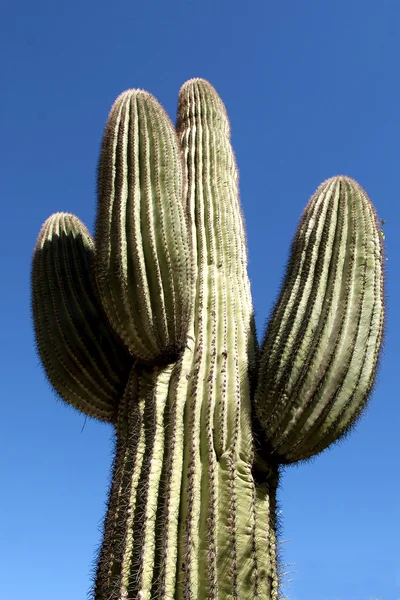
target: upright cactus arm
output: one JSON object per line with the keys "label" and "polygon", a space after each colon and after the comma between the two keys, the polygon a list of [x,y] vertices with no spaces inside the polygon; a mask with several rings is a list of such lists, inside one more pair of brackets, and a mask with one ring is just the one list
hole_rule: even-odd
{"label": "upright cactus arm", "polygon": [[121,395],[125,387],[133,360],[132,356],[120,343],[108,324],[102,311],[93,276],[94,264],[94,243],[88,231],[78,218],[66,213],[58,213],[51,216],[43,225],[34,251],[32,275],[32,308],[38,351],[50,382],[62,398],[80,411],[104,421],[115,421]]}
{"label": "upright cactus arm", "polygon": [[98,189],[98,211],[96,229],[96,273],[101,300],[105,311],[114,328],[135,357],[147,364],[175,362],[186,343],[193,297],[193,278],[188,231],[184,206],[182,164],[176,133],[166,113],[154,97],[142,90],[130,90],[120,95],[112,107],[105,130],[99,166]]}
{"label": "upright cactus arm", "polygon": [[365,192],[355,181],[347,177],[335,177],[323,183],[310,200],[304,212],[293,243],[290,260],[280,296],[275,307],[263,342],[255,406],[257,414],[271,450],[281,462],[287,463],[308,458],[323,450],[346,433],[355,422],[365,405],[372,387],[383,334],[384,304],[383,281],[383,250],[379,224],[373,206]]}

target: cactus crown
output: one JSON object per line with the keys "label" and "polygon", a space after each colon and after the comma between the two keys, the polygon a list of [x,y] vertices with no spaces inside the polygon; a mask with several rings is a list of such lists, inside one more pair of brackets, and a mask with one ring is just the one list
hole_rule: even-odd
{"label": "cactus crown", "polygon": [[168,600],[276,600],[279,596],[276,495],[281,465],[304,460],[322,451],[349,431],[359,416],[372,389],[383,333],[384,308],[382,236],[375,211],[365,191],[350,177],[333,177],[322,184],[307,204],[294,239],[284,282],[260,349],[257,344],[248,275],[246,241],[239,201],[237,168],[230,142],[230,127],[225,107],[213,87],[203,79],[189,80],[180,91],[176,129],[156,99],[142,90],[129,90],[118,97],[111,110],[104,134],[98,173],[98,210],[94,240],[76,216],[57,212],[44,223],[34,251],[32,275],[32,305],[38,350],[49,380],[61,397],[80,411],[114,425],[116,444],[113,477],[93,592],[94,600],[149,599]]}

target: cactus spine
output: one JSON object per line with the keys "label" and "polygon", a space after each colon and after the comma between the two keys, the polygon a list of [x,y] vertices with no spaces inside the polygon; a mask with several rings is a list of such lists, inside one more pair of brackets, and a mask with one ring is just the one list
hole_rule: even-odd
{"label": "cactus spine", "polygon": [[105,131],[99,167],[98,208],[95,242],[79,219],[59,212],[45,222],[33,254],[32,301],[38,350],[51,383],[66,401],[85,413],[113,423],[116,435],[114,470],[93,596],[94,600],[254,600],[277,600],[279,593],[276,529],[276,495],[280,465],[314,456],[348,432],[366,403],[373,383],[382,337],[384,316],[382,242],[375,211],[364,191],[349,177],[335,177],[322,184],[307,206],[294,240],[286,276],[260,351],[257,346],[247,268],[246,242],[238,195],[238,175],[230,141],[230,129],[225,107],[210,83],[196,78],[186,83],[180,92],[176,130],[157,101],[146,92],[131,90],[121,95],[112,108]]}

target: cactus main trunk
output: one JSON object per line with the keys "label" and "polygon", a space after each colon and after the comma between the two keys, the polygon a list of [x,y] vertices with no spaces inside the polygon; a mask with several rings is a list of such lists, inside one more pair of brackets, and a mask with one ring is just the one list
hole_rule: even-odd
{"label": "cactus main trunk", "polygon": [[[276,542],[273,528],[277,472],[273,470],[270,478],[257,486],[252,473],[254,458],[251,399],[251,369],[254,365],[256,340],[252,323],[253,313],[247,269],[247,250],[238,199],[236,166],[229,141],[229,126],[222,103],[207,87],[197,86],[182,91],[178,115],[178,132],[182,146],[187,182],[187,214],[190,225],[192,257],[196,275],[192,316],[187,348],[176,366],[160,368],[142,367],[130,380],[122,409],[129,417],[120,416],[117,432],[118,448],[106,526],[104,546],[99,565],[95,596],[96,600],[127,598],[190,600],[209,599],[275,598],[277,594]],[[204,106],[201,120],[195,111]]]}
{"label": "cactus main trunk", "polygon": [[[214,438],[215,421],[220,408],[212,399],[217,377],[201,376],[201,351],[198,345],[196,351],[189,347],[177,365],[161,368],[136,370],[129,381],[122,405],[117,427],[117,447],[112,484],[94,595],[96,600],[127,598],[171,600],[239,598],[277,598],[277,579],[275,526],[275,497],[278,473],[272,469],[269,479],[257,484],[252,474],[252,448],[243,435],[233,428],[231,441],[226,444],[222,453],[217,453]],[[216,354],[216,374],[226,358]],[[246,403],[243,393],[237,399],[237,406]],[[228,403],[230,398],[226,394],[220,401]]]}

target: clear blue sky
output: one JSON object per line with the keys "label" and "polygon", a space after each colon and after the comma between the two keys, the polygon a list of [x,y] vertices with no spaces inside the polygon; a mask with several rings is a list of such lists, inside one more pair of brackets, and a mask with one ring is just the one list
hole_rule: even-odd
{"label": "clear blue sky", "polygon": [[47,385],[35,353],[30,315],[30,258],[42,222],[54,211],[75,212],[93,232],[96,167],[103,128],[113,100],[125,89],[136,86],[151,91],[175,120],[177,93],[182,83],[193,76],[210,79],[225,102],[231,119],[233,143],[240,171],[241,196],[248,234],[251,279],[258,329],[262,332],[283,275],[291,240],[304,205],[321,181],[335,174],[349,174],[365,187],[386,224],[387,278],[387,336],[378,383],[367,414],[352,437],[309,464],[287,469],[280,494],[283,521],[284,561],[295,564],[287,590],[290,600],[398,600],[400,596],[400,434],[399,377],[400,300],[400,199],[399,176],[400,142],[400,0],[268,0],[136,1],[71,0],[67,2],[14,0],[3,5],[0,29],[1,67],[1,186],[2,228],[0,254],[3,291],[0,295],[1,492],[0,497],[0,598],[18,600],[77,600],[86,598],[95,549],[99,543],[111,462],[111,428],[89,420],[81,433],[85,418],[57,401]]}

